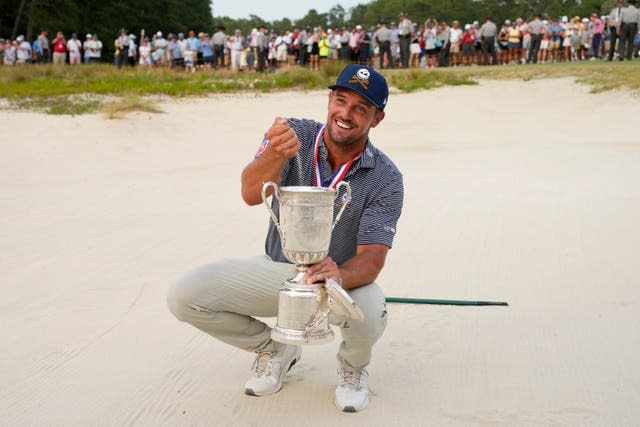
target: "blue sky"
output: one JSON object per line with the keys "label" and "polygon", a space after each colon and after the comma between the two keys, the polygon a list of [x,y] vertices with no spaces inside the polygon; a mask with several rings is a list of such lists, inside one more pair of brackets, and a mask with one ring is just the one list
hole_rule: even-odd
{"label": "blue sky", "polygon": [[293,20],[301,18],[306,15],[309,9],[315,9],[320,13],[326,13],[334,4],[339,4],[348,11],[352,7],[360,3],[367,4],[371,0],[347,0],[322,2],[307,0],[228,0],[212,0],[212,7],[214,16],[227,16],[235,19],[246,18],[251,14],[256,15],[268,21],[272,21],[276,19],[289,18]]}

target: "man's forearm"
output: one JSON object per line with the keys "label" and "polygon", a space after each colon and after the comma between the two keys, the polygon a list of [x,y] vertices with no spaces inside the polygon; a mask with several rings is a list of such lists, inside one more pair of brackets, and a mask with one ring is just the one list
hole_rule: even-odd
{"label": "man's forearm", "polygon": [[340,283],[344,289],[351,289],[371,283],[376,279],[384,264],[387,252],[389,248],[383,244],[368,244],[364,245],[358,245],[356,255],[339,266],[335,263],[331,257],[327,257],[318,263],[310,266],[305,273],[305,279],[304,283],[314,283],[323,281],[330,278]]}
{"label": "man's forearm", "polygon": [[[345,289],[352,289],[374,282],[379,274],[383,267],[388,247],[381,245],[367,245],[369,250],[361,251],[354,257],[348,260],[338,267],[342,281],[341,285]],[[379,250],[370,250],[375,246],[380,246]]]}
{"label": "man's forearm", "polygon": [[281,180],[280,173],[284,165],[284,161],[277,159],[271,160],[265,157],[260,157],[246,166],[242,173],[241,178],[242,188],[241,192],[244,202],[251,206],[262,203],[261,193],[264,182],[272,181],[279,185]]}
{"label": "man's forearm", "polygon": [[242,188],[241,193],[244,200],[248,205],[256,205],[262,202],[261,194],[263,183],[269,181],[275,181],[278,185],[281,181],[280,174],[286,162],[291,158],[295,156],[298,151],[300,144],[295,133],[288,123],[287,120],[281,117],[277,117],[271,127],[267,132],[261,148],[262,155],[244,168],[241,177]]}

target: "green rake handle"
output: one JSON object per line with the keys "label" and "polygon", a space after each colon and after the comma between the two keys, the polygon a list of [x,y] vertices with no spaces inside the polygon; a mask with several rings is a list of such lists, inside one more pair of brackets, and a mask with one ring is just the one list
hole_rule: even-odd
{"label": "green rake handle", "polygon": [[442,305],[467,306],[508,306],[508,302],[482,301],[458,300],[425,299],[399,297],[386,297],[385,302],[396,303],[421,304]]}

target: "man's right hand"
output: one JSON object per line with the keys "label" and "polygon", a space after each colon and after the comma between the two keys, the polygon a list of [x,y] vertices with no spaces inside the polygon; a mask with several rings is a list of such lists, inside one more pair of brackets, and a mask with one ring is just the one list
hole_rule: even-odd
{"label": "man's right hand", "polygon": [[[265,182],[272,181],[279,184],[281,180],[280,175],[283,167],[288,160],[296,155],[300,147],[300,143],[295,132],[290,126],[287,120],[281,117],[276,117],[273,124],[266,133],[266,137],[269,142],[264,151],[257,159],[246,166],[242,173],[241,179],[242,185],[241,193],[244,201],[249,205],[254,205],[262,203],[262,187]],[[270,195],[269,191],[266,195]]]}
{"label": "man's right hand", "polygon": [[265,133],[270,142],[265,151],[264,155],[280,159],[283,162],[295,156],[299,150],[300,144],[295,132],[290,126],[287,120],[281,117],[276,117],[270,129]]}

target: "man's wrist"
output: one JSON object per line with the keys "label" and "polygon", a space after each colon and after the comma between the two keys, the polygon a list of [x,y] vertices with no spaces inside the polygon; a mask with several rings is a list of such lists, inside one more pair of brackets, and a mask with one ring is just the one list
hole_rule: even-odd
{"label": "man's wrist", "polygon": [[342,288],[343,284],[343,278],[341,269],[339,267],[338,271],[338,275],[336,279],[336,281]]}

